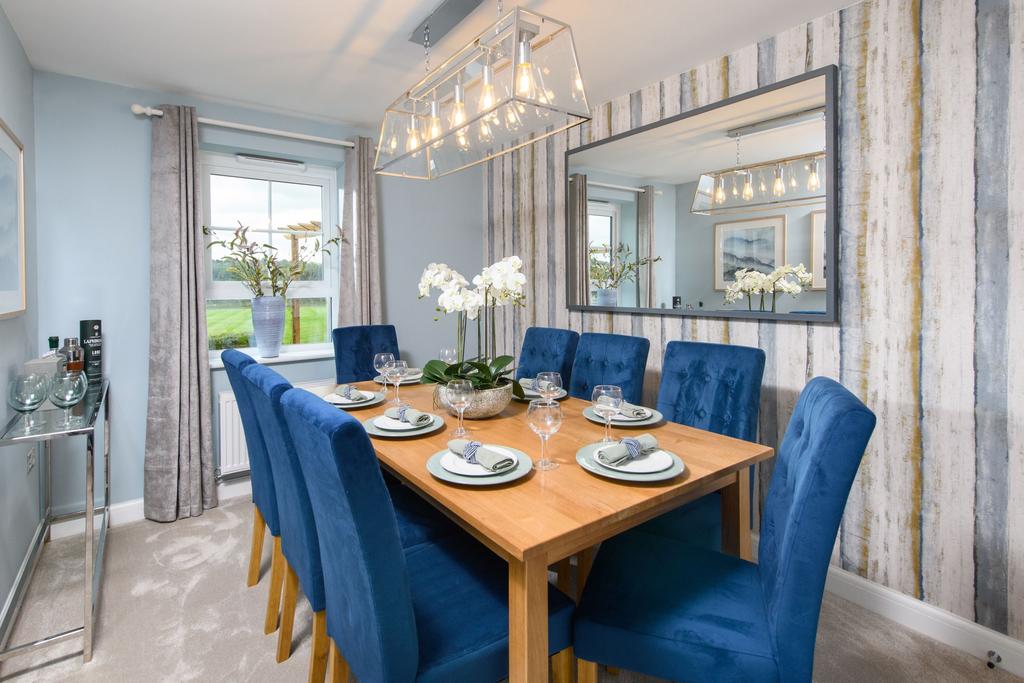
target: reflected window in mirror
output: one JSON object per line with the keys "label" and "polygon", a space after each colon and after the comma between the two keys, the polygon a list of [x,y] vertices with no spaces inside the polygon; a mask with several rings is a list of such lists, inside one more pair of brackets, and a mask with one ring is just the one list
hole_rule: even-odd
{"label": "reflected window in mirror", "polygon": [[567,152],[567,224],[570,271],[570,308],[596,308],[724,317],[782,318],[833,321],[837,318],[835,231],[835,67],[827,68]]}

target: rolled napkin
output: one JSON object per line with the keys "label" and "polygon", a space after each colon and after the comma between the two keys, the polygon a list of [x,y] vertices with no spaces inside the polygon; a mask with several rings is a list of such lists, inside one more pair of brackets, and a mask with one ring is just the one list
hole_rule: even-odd
{"label": "rolled napkin", "polygon": [[355,402],[367,400],[373,397],[349,384],[341,384],[334,390],[334,394],[347,400]]}
{"label": "rolled napkin", "polygon": [[620,414],[628,418],[641,419],[650,416],[650,409],[643,407],[624,402],[620,406]]}
{"label": "rolled napkin", "polygon": [[524,379],[520,381],[520,385],[525,389],[536,392],[547,390],[550,385],[551,387],[551,382],[547,381],[538,381],[534,379]]}
{"label": "rolled napkin", "polygon": [[419,411],[407,406],[402,406],[387,409],[384,414],[387,417],[416,426],[425,426],[431,423],[433,419],[430,414]]}
{"label": "rolled napkin", "polygon": [[448,442],[448,447],[451,452],[461,457],[468,462],[478,464],[493,472],[498,473],[514,468],[517,462],[513,459],[482,446],[481,442],[462,439],[456,439]]}
{"label": "rolled napkin", "polygon": [[621,439],[618,443],[598,450],[596,455],[597,460],[602,464],[612,466],[621,466],[632,460],[642,457],[657,450],[658,446],[657,438],[650,434],[645,434],[635,438],[629,437]]}

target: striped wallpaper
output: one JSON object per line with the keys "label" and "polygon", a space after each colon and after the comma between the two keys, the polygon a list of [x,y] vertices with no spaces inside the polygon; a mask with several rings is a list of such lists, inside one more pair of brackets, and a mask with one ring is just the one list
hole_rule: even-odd
{"label": "striped wallpaper", "polygon": [[[646,401],[655,400],[664,343],[679,338],[761,346],[767,354],[760,426],[761,440],[775,446],[784,430],[799,391],[812,375],[837,377],[876,411],[879,421],[850,498],[833,561],[848,570],[1019,639],[1024,639],[1024,355],[1024,336],[1024,0],[871,0],[816,20],[596,107],[590,123],[488,163],[484,257],[488,262],[513,253],[523,257],[529,279],[528,306],[505,315],[500,324],[505,350],[515,352],[528,325],[540,325],[648,336],[653,344],[645,385]],[[570,313],[566,308],[564,150],[831,63],[840,65],[840,326],[597,313]],[[760,497],[768,484],[770,465],[759,472]]]}

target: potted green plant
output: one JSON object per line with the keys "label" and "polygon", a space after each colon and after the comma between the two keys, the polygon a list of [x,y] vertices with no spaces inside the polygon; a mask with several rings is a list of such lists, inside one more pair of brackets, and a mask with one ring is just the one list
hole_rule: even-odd
{"label": "potted green plant", "polygon": [[592,304],[598,306],[617,306],[618,289],[624,282],[636,282],[640,268],[661,260],[661,256],[653,258],[646,257],[634,259],[630,247],[620,242],[613,250],[595,246],[592,242],[589,247],[589,278],[595,289]]}
{"label": "potted green plant", "polygon": [[476,391],[471,405],[465,410],[464,417],[468,419],[481,419],[495,416],[505,409],[514,395],[523,398],[523,390],[511,375],[514,369],[511,365],[515,359],[511,356],[504,355],[487,362],[472,360],[448,364],[439,360],[428,361],[424,366],[421,384],[435,384],[434,401],[436,407],[444,408],[454,415],[455,411],[448,403],[445,396],[445,388],[448,382],[457,379],[468,379]]}
{"label": "potted green plant", "polygon": [[[243,283],[252,295],[251,312],[253,328],[259,357],[271,358],[279,355],[285,324],[285,312],[287,291],[292,283],[303,275],[309,263],[323,252],[330,253],[328,246],[338,244],[341,238],[335,237],[322,243],[318,236],[310,243],[298,244],[302,236],[298,234],[289,235],[295,242],[289,259],[279,257],[277,248],[270,244],[254,242],[248,238],[249,227],[240,223],[229,240],[211,240],[207,247],[220,246],[229,252],[222,259],[227,262],[227,272]],[[204,228],[205,234],[210,234],[210,230]]]}

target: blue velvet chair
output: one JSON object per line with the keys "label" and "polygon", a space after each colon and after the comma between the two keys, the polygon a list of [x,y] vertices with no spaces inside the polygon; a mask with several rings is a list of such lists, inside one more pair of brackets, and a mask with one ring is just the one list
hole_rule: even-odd
{"label": "blue velvet chair", "polygon": [[570,383],[572,367],[580,335],[573,331],[553,328],[531,327],[526,331],[515,375],[516,379],[531,378],[542,372],[559,372],[565,387]]}
{"label": "blue velvet chair", "polygon": [[396,359],[400,358],[396,331],[394,325],[362,325],[336,328],[332,332],[335,357],[336,380],[339,384],[369,380],[374,378],[377,373],[373,367],[373,358],[378,353],[386,352],[393,353]]}
{"label": "blue velvet chair", "polygon": [[875,424],[875,416],[855,396],[833,380],[819,377],[808,383],[798,401],[778,454],[762,517],[758,564],[647,533],[626,533],[602,545],[584,590],[575,623],[574,646],[584,669],[597,662],[663,678],[684,681],[725,680],[778,681],[811,681],[815,638],[827,568],[846,501],[864,451]]}
{"label": "blue velvet chair", "polygon": [[[497,681],[507,675],[508,651],[507,564],[469,537],[459,536],[403,549],[395,516],[370,440],[357,420],[299,388],[286,393],[283,402],[285,416],[298,450],[317,524],[327,595],[327,630],[333,642],[330,658],[335,672],[344,667],[341,652],[358,681],[412,682]],[[549,589],[549,652],[559,652],[570,646],[573,603],[553,587]]]}
{"label": "blue velvet chair", "polygon": [[[681,341],[673,341],[666,346],[657,408],[670,421],[748,441],[756,441],[761,387],[766,356],[762,349],[734,345]],[[640,529],[715,550],[721,550],[721,495],[713,493],[646,523]]]}
{"label": "blue velvet chair", "polygon": [[641,404],[644,375],[650,343],[646,338],[612,334],[594,333],[584,333],[580,337],[572,367],[569,394],[575,397],[590,401],[593,387],[604,384],[621,386],[624,400],[636,404]]}
{"label": "blue velvet chair", "polygon": [[[285,569],[277,657],[280,662],[290,657],[295,605],[299,585],[308,599],[314,615],[312,670],[318,666],[317,652],[326,652],[326,635],[323,612],[325,608],[323,576],[315,524],[306,484],[300,469],[298,453],[285,423],[281,405],[281,396],[293,386],[281,376],[266,366],[250,365],[242,373],[265,437],[276,489],[281,527],[281,547]],[[403,544],[414,547],[435,538],[455,533],[457,529],[445,518],[396,482],[393,487],[402,515]],[[331,410],[339,410],[323,402]]]}
{"label": "blue velvet chair", "polygon": [[245,437],[249,460],[253,507],[253,523],[251,548],[247,579],[247,585],[251,587],[259,582],[263,543],[268,528],[273,539],[273,546],[271,568],[277,567],[277,573],[271,577],[271,598],[268,602],[268,622],[274,622],[270,629],[276,628],[277,609],[273,594],[279,595],[282,581],[280,560],[275,563],[274,558],[280,557],[280,529],[274,485],[264,438],[242,375],[244,369],[256,362],[249,356],[236,350],[230,349],[222,351],[221,357],[226,374],[236,399]]}

